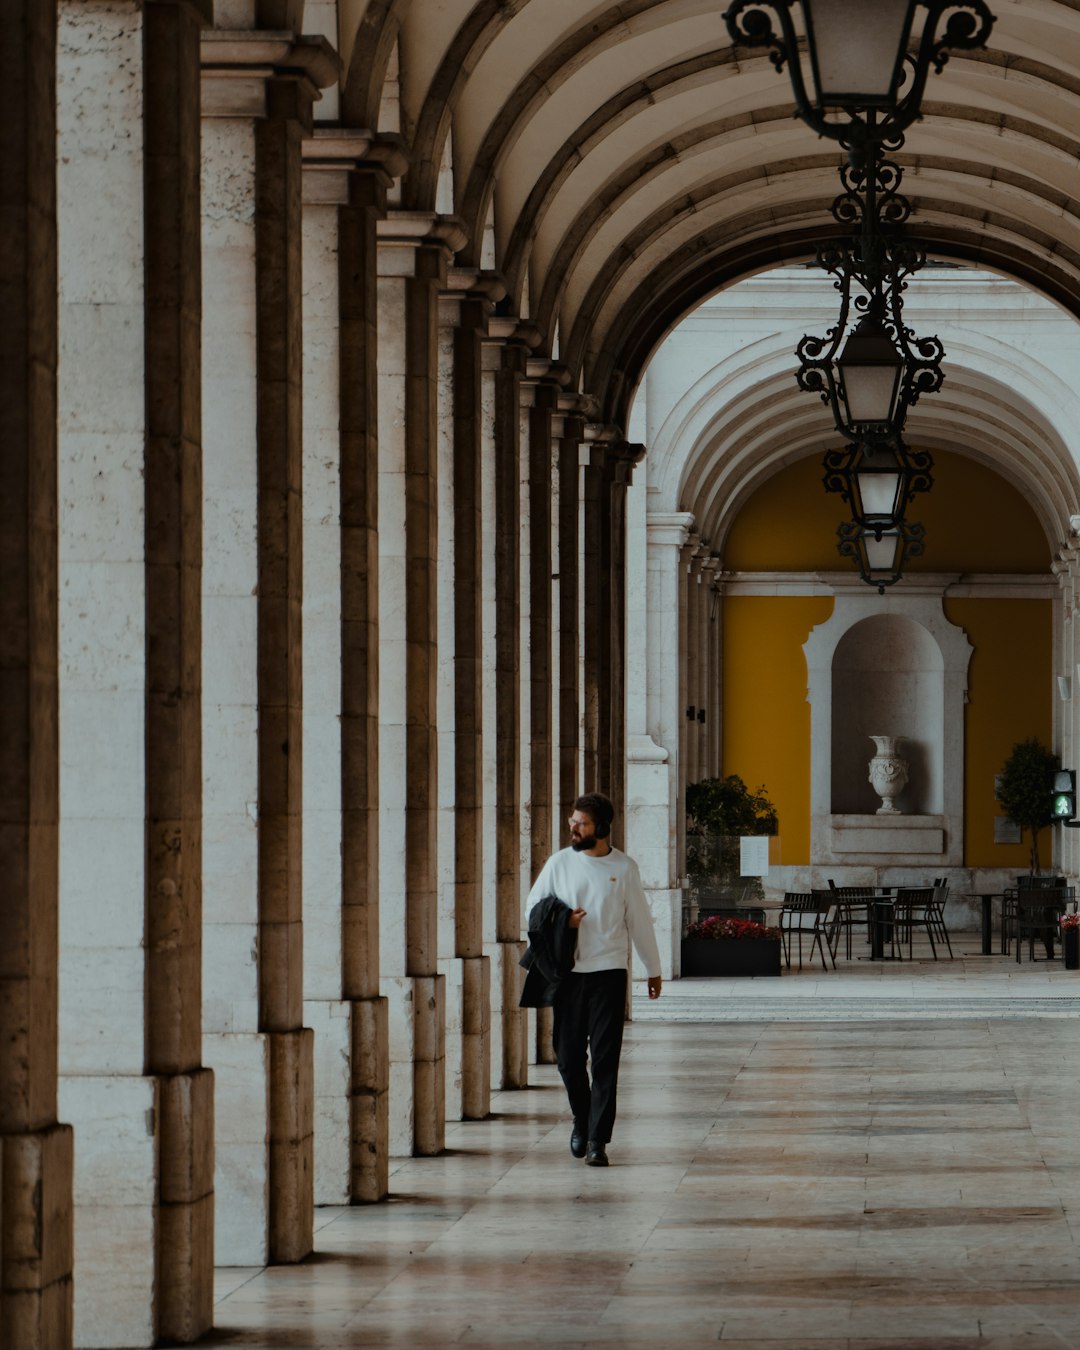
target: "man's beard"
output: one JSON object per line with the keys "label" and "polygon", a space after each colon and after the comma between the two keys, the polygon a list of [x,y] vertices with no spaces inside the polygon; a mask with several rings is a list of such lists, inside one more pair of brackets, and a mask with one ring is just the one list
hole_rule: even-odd
{"label": "man's beard", "polygon": [[599,842],[595,833],[594,833],[587,836],[582,836],[571,841],[571,846],[574,851],[583,852],[592,848]]}

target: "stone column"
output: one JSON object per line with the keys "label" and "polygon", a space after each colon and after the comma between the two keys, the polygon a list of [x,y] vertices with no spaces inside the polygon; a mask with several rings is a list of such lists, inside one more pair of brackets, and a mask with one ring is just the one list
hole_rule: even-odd
{"label": "stone column", "polygon": [[691,608],[690,601],[693,558],[700,543],[699,537],[691,531],[679,553],[678,620],[679,646],[679,725],[676,788],[680,805],[677,822],[678,844],[678,862],[681,876],[685,869],[685,806],[683,796],[686,786],[694,781],[689,760],[691,741],[691,726],[688,711],[692,705]]}
{"label": "stone column", "polygon": [[385,213],[386,191],[406,165],[397,138],[320,126],[304,145],[304,649],[304,1019],[315,1031],[315,1204],[378,1201],[389,1191],[387,1002],[378,994],[378,719],[376,341],[376,223]]}
{"label": "stone column", "polygon": [[527,363],[530,380],[524,393],[529,405],[527,463],[529,538],[529,661],[527,676],[530,687],[528,740],[531,748],[529,795],[531,809],[529,887],[553,850],[558,836],[553,801],[553,758],[555,706],[552,649],[553,615],[553,525],[557,519],[557,508],[553,511],[553,493],[558,481],[553,473],[553,419],[557,405],[558,385],[549,375],[549,363],[532,359]]}
{"label": "stone column", "polygon": [[207,355],[204,389],[207,412],[205,610],[226,647],[208,656],[204,671],[207,816],[206,920],[216,928],[207,963],[207,1053],[222,1070],[218,1113],[218,1240],[223,1260],[244,1264],[299,1261],[312,1249],[313,1044],[303,1021],[301,809],[302,787],[302,444],[301,141],[311,130],[311,106],[318,90],[338,77],[337,59],[322,39],[294,42],[279,33],[230,32],[204,34],[204,309]]}
{"label": "stone column", "polygon": [[581,680],[580,675],[581,629],[579,618],[581,587],[579,560],[581,549],[580,513],[581,509],[581,445],[584,438],[584,420],[576,396],[562,395],[559,402],[565,413],[557,443],[558,513],[558,552],[556,563],[558,578],[558,621],[555,634],[559,708],[558,764],[556,838],[560,841],[581,783]]}
{"label": "stone column", "polygon": [[701,703],[700,671],[701,629],[700,585],[702,553],[701,541],[695,536],[690,541],[687,552],[687,562],[685,574],[686,598],[686,698],[685,747],[686,785],[696,783],[701,777],[699,758],[700,739],[698,729],[697,713]]}
{"label": "stone column", "polygon": [[522,780],[527,757],[522,742],[522,718],[527,696],[523,661],[522,510],[523,485],[521,387],[528,352],[513,320],[492,324],[492,336],[504,338],[499,365],[494,375],[493,486],[494,553],[491,559],[494,587],[495,722],[492,741],[495,760],[495,940],[498,964],[501,1063],[497,1085],[506,1089],[526,1085],[528,1076],[528,1019],[517,1005],[524,974],[517,965],[523,950],[522,933],[524,836],[522,830]]}
{"label": "stone column", "polygon": [[607,707],[605,686],[610,626],[610,584],[607,547],[610,524],[605,445],[590,435],[594,429],[589,425],[586,430],[588,456],[583,473],[583,548],[581,586],[585,597],[583,633],[583,780],[586,791],[604,791],[606,787],[608,729],[604,717]]}
{"label": "stone column", "polygon": [[56,7],[27,0],[16,0],[5,16],[8,28],[0,57],[6,111],[0,131],[0,213],[6,224],[0,255],[0,310],[4,317],[3,359],[0,363],[0,531],[5,542],[5,581],[0,593],[0,629],[5,635],[0,671],[0,781],[3,785],[0,833],[0,926],[6,935],[0,963],[0,1344],[31,1350],[65,1350],[72,1345],[73,1309],[72,1130],[57,1119],[58,824],[59,806],[57,596],[57,396]]}
{"label": "stone column", "polygon": [[391,1153],[432,1154],[442,1150],[445,1136],[445,988],[438,970],[437,923],[437,532],[438,305],[452,253],[465,239],[458,223],[450,218],[394,210],[379,226],[378,432],[379,436],[380,748],[381,896],[380,948],[383,984],[390,997]]}
{"label": "stone column", "polygon": [[[375,138],[323,127],[306,146],[310,198],[337,204],[336,305],[330,307],[337,333],[338,454],[338,511],[340,566],[340,772],[341,818],[340,1003],[328,1001],[325,1020],[348,1038],[348,1049],[319,1054],[316,1063],[317,1092],[321,1062],[329,1088],[336,1080],[333,1100],[344,1085],[348,1110],[343,1142],[347,1150],[348,1193],[353,1202],[378,1202],[389,1190],[389,1001],[379,993],[379,727],[377,324],[377,222],[385,216],[387,192],[406,164],[396,137]],[[327,1134],[335,1127],[327,1109]],[[320,1155],[317,1116],[316,1159]]]}
{"label": "stone column", "polygon": [[[553,459],[556,434],[563,429],[557,411],[560,379],[568,375],[549,360],[534,358],[527,361],[528,382],[522,394],[529,404],[528,435],[529,610],[528,679],[530,685],[528,742],[530,749],[530,771],[527,791],[530,809],[528,885],[529,889],[544,863],[558,845],[560,830],[555,801],[555,776],[559,705],[556,690],[556,650],[553,646],[557,623],[553,579],[559,509],[558,502],[559,477]],[[535,1055],[537,1062],[554,1062],[551,1011],[542,1008],[536,1012]]]}
{"label": "stone column", "polygon": [[450,281],[457,289],[452,330],[452,416],[441,419],[451,431],[452,485],[450,549],[440,534],[441,569],[451,590],[445,607],[453,622],[448,660],[453,711],[453,796],[452,879],[445,918],[452,921],[452,958],[445,967],[456,976],[449,983],[460,988],[460,1025],[455,1027],[448,1010],[448,1034],[454,1026],[458,1082],[448,1085],[448,1114],[457,1109],[462,1118],[482,1118],[489,1113],[492,1074],[490,958],[484,954],[484,770],[483,694],[484,539],[491,534],[492,520],[483,510],[482,448],[484,443],[485,401],[484,350],[494,301],[501,297],[502,285],[478,273],[453,268]]}
{"label": "stone column", "polygon": [[[694,520],[690,513],[647,513],[644,502],[631,523],[633,583],[641,588],[643,613],[637,624],[631,623],[627,672],[641,690],[637,704],[640,720],[631,722],[628,735],[627,808],[628,850],[638,863],[655,924],[665,979],[677,974],[681,915],[681,891],[679,881],[679,841],[683,807],[679,776],[679,749],[685,710],[680,652],[680,598],[682,593],[680,553]],[[635,484],[628,495],[631,501],[641,492]]]}
{"label": "stone column", "polygon": [[720,564],[718,559],[711,555],[704,559],[701,566],[699,595],[701,652],[700,663],[700,703],[698,713],[698,753],[699,773],[702,778],[716,776],[719,767],[713,755],[713,726],[718,717],[720,703],[719,674],[719,654],[717,648],[717,634],[719,630],[716,578]]}
{"label": "stone column", "polygon": [[145,6],[146,450],[144,468],[146,540],[146,830],[147,1072],[157,1076],[161,1127],[157,1181],[156,1334],[160,1340],[196,1341],[212,1324],[214,1248],[214,1087],[212,1071],[202,1067],[202,493],[200,129],[200,27],[210,7],[158,2]]}
{"label": "stone column", "polygon": [[626,494],[635,467],[645,455],[645,446],[621,441],[613,446],[610,455],[612,470],[610,494],[611,606],[609,671],[610,727],[610,794],[616,806],[616,826],[612,834],[618,847],[625,848],[627,809],[626,776],[627,737],[626,722],[627,592]]}
{"label": "stone column", "polygon": [[61,835],[62,1101],[79,1134],[76,1176],[76,1342],[83,1346],[196,1340],[212,1322],[213,1078],[201,1065],[201,480],[199,162],[199,26],[207,15],[195,5],[61,6],[58,171],[62,247],[60,429],[62,725]]}
{"label": "stone column", "polygon": [[[1058,675],[1066,680],[1069,697],[1054,699],[1054,745],[1059,748],[1062,768],[1080,768],[1080,716],[1077,711],[1080,700],[1080,554],[1080,547],[1066,546],[1059,550],[1058,559],[1052,566],[1061,590],[1061,605],[1055,606],[1054,649],[1061,654],[1058,664]],[[1052,842],[1056,856],[1056,867],[1064,875],[1075,878],[1080,870],[1080,842],[1077,830],[1061,828],[1052,830]]]}

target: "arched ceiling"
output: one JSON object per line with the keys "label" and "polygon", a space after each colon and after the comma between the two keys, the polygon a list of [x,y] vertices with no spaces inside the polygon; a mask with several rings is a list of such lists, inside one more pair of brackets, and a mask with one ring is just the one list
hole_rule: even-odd
{"label": "arched ceiling", "polygon": [[[649,357],[667,332],[703,299],[731,282],[781,262],[808,258],[830,229],[829,204],[838,191],[839,151],[792,118],[789,82],[762,55],[730,47],[718,0],[339,0],[339,40],[347,71],[340,104],[344,121],[372,127],[384,104],[384,81],[393,74],[410,166],[401,194],[405,207],[434,210],[441,169],[452,160],[453,200],[469,236],[459,262],[480,267],[486,226],[493,225],[494,266],[506,279],[511,306],[534,320],[584,390],[597,398],[600,419],[626,427],[633,392]],[[899,158],[916,228],[939,255],[1010,273],[1080,316],[1080,0],[989,0],[997,19],[988,50],[953,57],[928,83],[923,120],[910,129]],[[935,407],[935,432],[946,438],[978,417],[995,422],[994,399],[974,381]]]}

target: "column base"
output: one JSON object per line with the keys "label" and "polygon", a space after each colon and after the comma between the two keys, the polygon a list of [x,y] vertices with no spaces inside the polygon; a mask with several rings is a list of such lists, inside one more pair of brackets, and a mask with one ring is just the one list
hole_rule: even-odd
{"label": "column base", "polygon": [[160,1123],[160,1195],[157,1264],[157,1338],[184,1344],[196,1341],[213,1326],[214,1216],[214,1075],[210,1069],[198,1069],[188,1073],[159,1076]]}
{"label": "column base", "polygon": [[314,1062],[314,1036],[310,1028],[267,1033],[270,1053],[269,1257],[271,1264],[289,1264],[301,1261],[314,1250]]}
{"label": "column base", "polygon": [[461,1090],[462,1114],[463,1119],[485,1119],[490,1113],[491,1087],[491,990],[490,963],[487,957],[462,958],[463,984]]}
{"label": "column base", "polygon": [[414,977],[414,1148],[415,1156],[434,1156],[445,1149],[446,1101],[445,1088],[445,1037],[446,1017],[445,978],[441,975]]}
{"label": "column base", "polygon": [[0,1344],[25,1350],[61,1350],[73,1343],[73,1129],[67,1125],[54,1124],[38,1131],[0,1137]]}
{"label": "column base", "polygon": [[355,1203],[375,1203],[385,1198],[389,1192],[389,1004],[385,997],[377,997],[352,1002],[352,1054],[350,1178],[351,1199]]}
{"label": "column base", "polygon": [[529,1043],[527,1011],[518,1006],[524,981],[524,972],[519,963],[527,945],[521,940],[499,943],[501,991],[501,1005],[503,1058],[501,1087],[508,1090],[528,1086]]}

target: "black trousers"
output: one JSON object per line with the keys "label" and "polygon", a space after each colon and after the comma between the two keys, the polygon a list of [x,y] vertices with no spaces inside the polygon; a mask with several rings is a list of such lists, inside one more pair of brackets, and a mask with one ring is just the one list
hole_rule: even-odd
{"label": "black trousers", "polygon": [[[623,968],[596,972],[572,973],[561,981],[554,1001],[553,1042],[559,1070],[567,1091],[571,1110],[576,1121],[587,1128],[588,1139],[606,1143],[610,1141],[616,1114],[617,1082],[625,1016],[627,973]],[[586,1059],[587,1053],[591,1063],[592,1077],[590,1082]]]}

